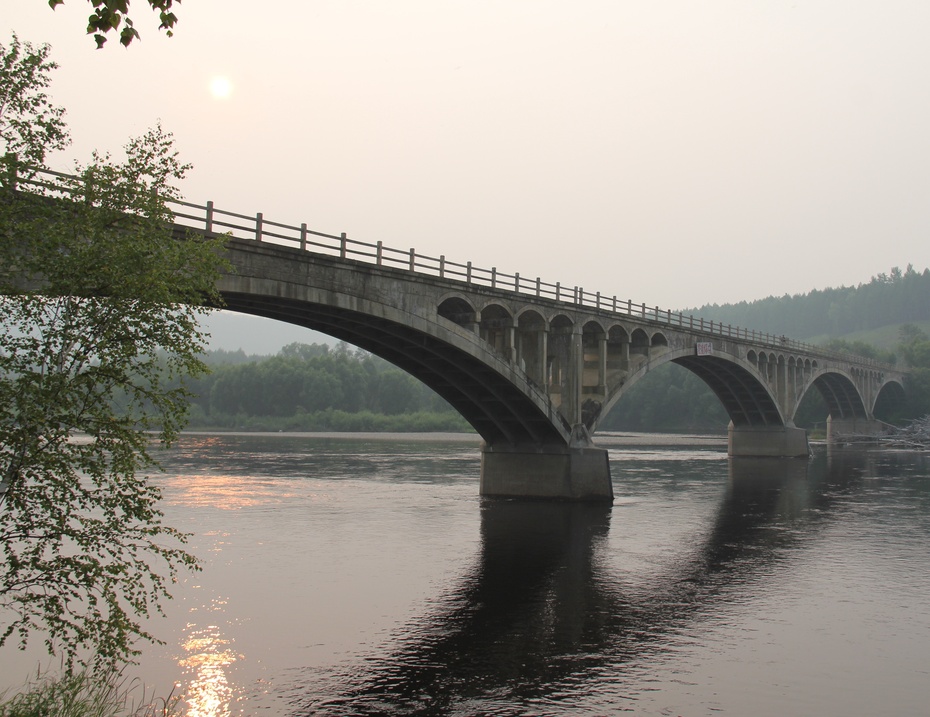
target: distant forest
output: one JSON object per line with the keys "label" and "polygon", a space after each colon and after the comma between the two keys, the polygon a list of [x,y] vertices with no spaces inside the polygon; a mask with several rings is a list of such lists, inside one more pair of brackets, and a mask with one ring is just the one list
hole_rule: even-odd
{"label": "distant forest", "polygon": [[471,430],[467,422],[440,397],[415,378],[377,357],[343,343],[334,348],[324,344],[290,344],[273,356],[248,356],[242,352],[212,351],[205,357],[212,373],[187,384],[193,395],[190,427],[262,431],[447,431],[458,432]]}
{"label": "distant forest", "polygon": [[[190,428],[290,431],[467,431],[471,428],[445,401],[414,378],[385,361],[344,343],[334,348],[323,344],[291,344],[273,356],[248,356],[242,352],[212,351],[206,356],[213,373],[188,384],[193,396]],[[866,284],[724,306],[705,306],[690,312],[708,319],[800,339],[910,367],[909,403],[894,420],[930,414],[930,339],[920,325],[930,326],[930,271],[917,272],[909,265],[905,271],[893,268],[889,274],[880,274]],[[638,382],[602,420],[598,430],[633,431],[724,431],[729,420],[720,403],[700,379],[677,365],[665,364]],[[813,391],[796,418],[800,426],[815,427],[826,419],[826,407]],[[845,336],[883,328],[893,329],[894,339],[889,348]]]}
{"label": "distant forest", "polygon": [[919,323],[930,321],[930,268],[919,272],[909,265],[904,271],[897,267],[873,277],[869,283],[814,291],[806,294],[788,295],[726,305],[706,305],[683,312],[715,321],[778,335],[785,335],[798,339],[817,337],[839,338],[854,333],[877,328],[890,324]]}

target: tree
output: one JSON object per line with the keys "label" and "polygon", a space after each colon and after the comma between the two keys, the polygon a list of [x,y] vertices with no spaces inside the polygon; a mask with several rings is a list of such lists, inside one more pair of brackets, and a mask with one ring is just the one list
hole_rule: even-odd
{"label": "tree", "polygon": [[[140,621],[160,609],[178,570],[197,567],[196,559],[183,548],[187,536],[163,524],[159,491],[146,474],[157,469],[152,439],[170,446],[186,417],[188,391],[178,377],[197,376],[206,370],[200,358],[205,339],[197,323],[198,304],[220,304],[215,282],[223,266],[219,240],[174,236],[166,200],[179,197],[175,185],[189,168],[178,160],[171,135],[159,126],[127,144],[122,162],[98,154],[72,178],[59,177],[55,185],[24,182],[16,158],[7,154],[0,184],[0,528],[0,646],[13,638],[22,646],[41,631],[49,652],[62,655],[68,669],[78,664],[113,668],[136,654],[138,639],[153,640]],[[44,87],[51,64],[45,62],[46,51],[22,46],[19,60],[37,68],[35,86]],[[43,133],[17,127],[11,140],[4,134],[5,150],[24,142],[27,158],[42,155],[30,142]],[[40,118],[42,111],[49,110],[47,99],[39,102]]]}
{"label": "tree", "polygon": [[[129,14],[130,0],[88,0],[94,8],[93,14],[88,19],[87,34],[93,33],[99,50],[107,41],[106,34],[112,30],[119,32],[119,40],[122,45],[128,47],[134,39],[141,38]],[[146,0],[152,10],[159,12],[160,29],[165,30],[167,36],[171,37],[178,18],[171,10],[176,1],[179,5],[181,0]],[[59,5],[64,4],[64,0],[48,0],[48,4],[53,10]]]}
{"label": "tree", "polygon": [[46,44],[36,48],[29,42],[22,44],[14,33],[9,48],[0,45],[0,140],[6,152],[18,154],[21,160],[30,165],[42,165],[47,152],[62,149],[68,145],[69,139],[64,117],[65,109],[52,105],[44,90],[49,86],[51,70],[56,69],[57,64],[49,60],[50,47]]}
{"label": "tree", "polygon": [[900,329],[900,341],[898,351],[908,367],[908,375],[906,379],[907,396],[906,413],[909,417],[918,417],[930,414],[930,337],[918,327],[911,324],[905,324]]}

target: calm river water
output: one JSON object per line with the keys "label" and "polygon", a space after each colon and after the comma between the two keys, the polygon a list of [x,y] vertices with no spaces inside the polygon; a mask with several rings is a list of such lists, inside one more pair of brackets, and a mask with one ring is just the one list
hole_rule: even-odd
{"label": "calm river water", "polygon": [[599,435],[599,444],[609,448],[616,496],[613,506],[487,501],[478,498],[479,453],[476,438],[456,436],[342,436],[278,435],[188,435],[164,457],[167,522],[194,534],[190,546],[204,560],[204,571],[184,579],[164,618],[150,628],[168,644],[146,649],[137,672],[162,691],[177,681],[190,717],[249,715],[724,715],[845,717],[930,714],[930,456],[915,453],[816,447],[812,460],[729,460],[721,439]]}

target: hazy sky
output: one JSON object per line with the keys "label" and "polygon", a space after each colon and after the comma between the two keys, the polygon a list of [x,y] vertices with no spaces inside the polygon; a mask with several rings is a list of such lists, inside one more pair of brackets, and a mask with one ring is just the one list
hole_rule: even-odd
{"label": "hazy sky", "polygon": [[[3,0],[4,45],[13,29],[25,40],[50,43],[60,66],[51,93],[66,108],[75,141],[70,155],[86,158],[92,148],[114,150],[161,119],[195,169],[183,188],[186,198],[311,228],[461,261],[671,308],[736,301],[862,282],[894,266],[930,267],[930,3],[864,0],[563,2],[545,0],[297,1],[184,0],[174,38],[165,38],[143,0],[132,0],[142,41],[125,50],[113,38],[101,52],[82,30],[91,5],[73,0],[52,12],[44,0]],[[220,98],[210,88],[216,77],[226,78],[229,95]],[[69,156],[52,161],[67,170]]]}

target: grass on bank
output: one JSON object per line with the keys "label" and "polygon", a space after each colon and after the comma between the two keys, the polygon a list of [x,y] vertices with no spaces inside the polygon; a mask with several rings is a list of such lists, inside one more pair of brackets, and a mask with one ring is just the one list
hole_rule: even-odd
{"label": "grass on bank", "polygon": [[40,671],[15,694],[9,697],[9,691],[0,694],[0,717],[175,717],[179,714],[176,710],[181,697],[170,694],[166,699],[147,694],[146,687],[136,680],[128,681],[118,673],[99,675],[88,672],[56,675]]}

